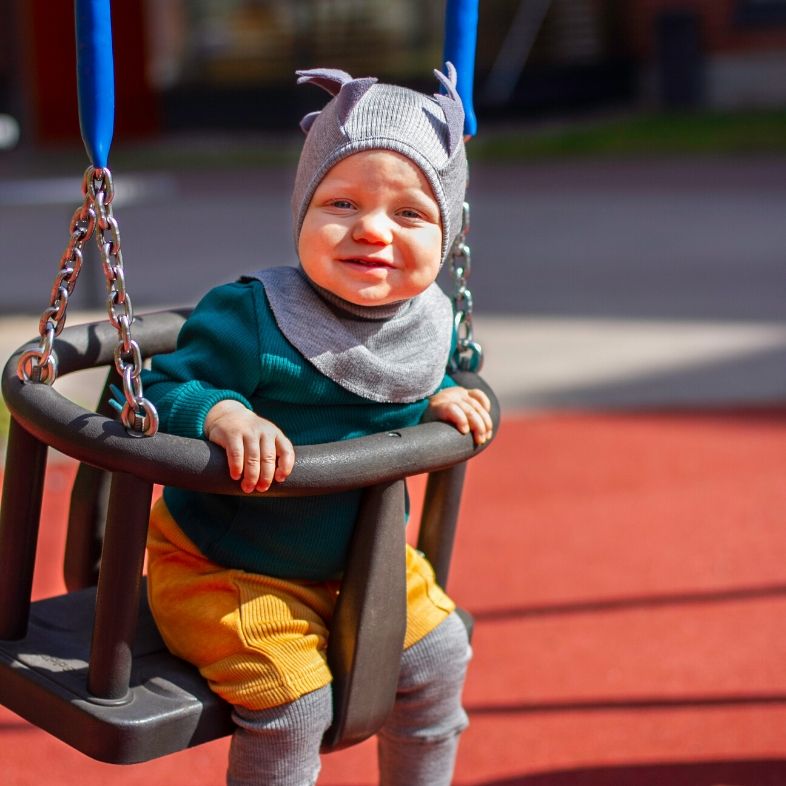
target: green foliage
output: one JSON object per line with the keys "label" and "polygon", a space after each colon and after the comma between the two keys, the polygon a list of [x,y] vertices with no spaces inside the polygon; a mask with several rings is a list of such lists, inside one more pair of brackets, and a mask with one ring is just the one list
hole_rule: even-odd
{"label": "green foliage", "polygon": [[483,130],[472,143],[471,156],[473,160],[503,161],[532,160],[541,158],[666,155],[718,155],[786,152],[786,111],[772,111],[725,114],[708,112],[679,114],[641,114],[590,121],[563,122],[546,126],[523,126],[511,131]]}

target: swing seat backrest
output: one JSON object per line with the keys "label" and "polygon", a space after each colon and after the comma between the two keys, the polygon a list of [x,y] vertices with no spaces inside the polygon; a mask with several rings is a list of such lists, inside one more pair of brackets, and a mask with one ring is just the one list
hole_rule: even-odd
{"label": "swing seat backrest", "polygon": [[[21,384],[16,375],[16,361],[33,344],[22,347],[7,363],[1,380],[11,416],[0,520],[0,703],[93,758],[114,763],[142,762],[231,733],[230,707],[212,693],[195,669],[167,652],[147,607],[142,567],[153,484],[173,485],[214,493],[241,493],[228,476],[223,450],[209,443],[160,433],[148,438],[131,437],[111,415],[109,385],[118,381],[112,368],[96,414],[83,409],[44,384]],[[266,493],[278,495],[316,494],[362,487],[364,493],[331,630],[327,660],[333,673],[334,721],[323,742],[325,752],[354,744],[373,734],[383,723],[393,704],[406,620],[403,517],[406,476],[429,472],[418,546],[434,565],[439,583],[446,583],[466,461],[480,450],[448,424],[432,423],[338,443],[300,447],[290,479]],[[31,603],[31,590],[48,445],[81,461],[72,492],[65,566],[68,594]],[[68,327],[55,342],[60,374],[112,363],[116,335],[109,323]],[[145,357],[172,350],[187,312],[171,311],[136,318],[135,335]],[[494,395],[477,375],[467,373],[456,381],[485,389],[492,399],[495,432],[500,414]]]}

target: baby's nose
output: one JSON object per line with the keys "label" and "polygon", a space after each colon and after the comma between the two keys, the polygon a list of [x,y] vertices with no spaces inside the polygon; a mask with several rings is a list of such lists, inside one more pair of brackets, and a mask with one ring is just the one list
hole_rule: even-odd
{"label": "baby's nose", "polygon": [[392,222],[388,216],[384,211],[379,210],[360,213],[357,218],[353,232],[353,239],[361,241],[383,244],[388,244],[392,242],[393,237],[392,228],[393,230]]}

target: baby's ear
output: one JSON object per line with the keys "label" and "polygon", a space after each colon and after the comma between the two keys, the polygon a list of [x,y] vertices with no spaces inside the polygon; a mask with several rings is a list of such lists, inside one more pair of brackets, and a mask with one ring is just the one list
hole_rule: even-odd
{"label": "baby's ear", "polygon": [[449,156],[451,156],[460,142],[463,138],[463,134],[465,114],[460,96],[456,89],[457,79],[457,72],[452,63],[446,61],[446,75],[435,69],[434,74],[446,92],[433,95],[442,108],[445,115],[448,133]]}

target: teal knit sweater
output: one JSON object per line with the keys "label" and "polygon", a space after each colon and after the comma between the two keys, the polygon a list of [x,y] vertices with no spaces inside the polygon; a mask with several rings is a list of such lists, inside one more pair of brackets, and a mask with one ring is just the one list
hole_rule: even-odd
{"label": "teal knit sweater", "polygon": [[[351,393],[317,371],[283,336],[273,317],[261,282],[255,279],[220,286],[206,295],[183,326],[174,353],[154,357],[151,370],[143,375],[145,395],[158,407],[161,431],[196,438],[204,438],[204,420],[209,410],[220,400],[235,399],[277,425],[295,445],[316,444],[347,439],[417,424],[426,410],[427,399],[405,404],[380,404]],[[360,499],[360,491],[285,499],[205,494],[167,486],[163,494],[174,519],[205,556],[222,565],[278,577],[321,580],[341,575]],[[446,374],[440,388],[452,386],[454,382]]]}

